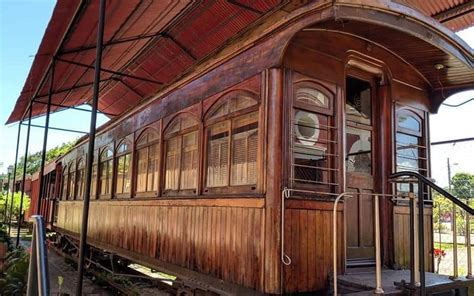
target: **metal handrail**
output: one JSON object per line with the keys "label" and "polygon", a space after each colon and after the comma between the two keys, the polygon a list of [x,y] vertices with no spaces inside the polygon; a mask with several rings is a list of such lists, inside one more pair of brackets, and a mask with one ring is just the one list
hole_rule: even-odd
{"label": "metal handrail", "polygon": [[393,180],[402,177],[413,177],[417,179],[426,185],[430,187],[438,192],[442,195],[450,200],[465,211],[471,215],[474,215],[474,209],[469,206],[453,195],[444,189],[437,185],[432,181],[426,177],[416,172],[410,171],[400,171],[402,172],[393,173],[389,178]]}
{"label": "metal handrail", "polygon": [[31,253],[29,265],[27,293],[28,296],[38,295],[43,296],[49,295],[49,276],[47,260],[46,235],[43,217],[40,215],[33,215],[30,220],[33,224],[33,229],[31,245]]}
{"label": "metal handrail", "polygon": [[[423,185],[427,186],[432,189],[433,189],[452,202],[453,204],[452,212],[453,216],[452,222],[453,230],[453,277],[457,278],[458,274],[457,245],[456,218],[456,214],[457,206],[464,210],[467,213],[466,218],[466,223],[469,224],[469,216],[474,215],[474,209],[460,200],[449,192],[442,188],[426,177],[416,172],[410,171],[403,171],[392,174],[390,177],[391,181],[398,182],[397,178],[408,177],[412,177],[418,179],[419,201],[419,219],[421,224],[423,220],[423,215],[424,201],[422,197],[423,195]],[[421,284],[421,295],[425,295],[425,285],[424,272],[425,270],[423,254],[424,250],[424,237],[423,228],[420,226],[419,237],[419,241],[420,243],[419,250],[421,262],[420,266]],[[466,244],[468,248],[468,278],[472,277],[472,268],[470,244],[470,230],[466,235]]]}

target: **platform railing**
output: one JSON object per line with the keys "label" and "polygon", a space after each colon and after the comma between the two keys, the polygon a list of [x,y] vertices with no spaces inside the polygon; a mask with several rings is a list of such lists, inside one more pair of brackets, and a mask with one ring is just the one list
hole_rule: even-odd
{"label": "platform railing", "polygon": [[43,217],[39,215],[34,215],[30,218],[33,225],[33,230],[31,244],[31,251],[28,276],[27,295],[30,296],[36,295],[45,296],[49,295],[49,279],[47,255],[46,238],[45,227]]}
{"label": "platform railing", "polygon": [[352,198],[359,195],[370,196],[374,199],[374,226],[375,258],[375,288],[372,294],[379,295],[384,294],[382,283],[382,268],[381,245],[380,216],[379,210],[380,208],[380,197],[386,197],[391,198],[398,197],[391,194],[371,193],[344,192],[338,195],[334,201],[333,210],[333,255],[333,296],[338,296],[338,291],[337,280],[338,276],[337,261],[337,247],[338,243],[337,238],[337,208],[340,201],[346,198]]}
{"label": "platform railing", "polygon": [[[471,226],[472,216],[466,210],[460,209],[454,202],[449,210],[442,212],[440,200],[434,198],[434,211],[438,211],[439,220],[438,221],[438,241],[436,241],[436,237],[434,235],[433,244],[435,248],[438,243],[437,257],[438,256],[442,258],[444,252],[443,248],[442,229],[441,231],[442,216],[447,213],[451,218],[451,241],[446,241],[447,244],[452,244],[453,262],[453,273],[449,275],[454,279],[459,278],[459,267],[458,248],[462,243],[458,241],[458,218],[461,217],[459,222],[464,223],[464,245],[466,249],[466,257],[467,271],[466,278],[471,279],[473,278],[472,269],[472,255],[471,232]],[[439,265],[435,269],[439,274]],[[440,196],[437,198],[444,198],[444,196]]]}
{"label": "platform railing", "polygon": [[[424,216],[425,194],[424,187],[435,191],[452,202],[453,244],[453,276],[455,279],[458,275],[457,240],[456,221],[456,214],[458,209],[465,211],[467,219],[465,223],[469,224],[470,216],[474,215],[474,209],[469,206],[453,195],[449,192],[442,188],[426,177],[416,172],[410,171],[404,171],[391,174],[390,179],[394,182],[406,182],[410,183],[410,191],[413,195],[413,184],[418,184],[418,194],[417,198],[418,202],[418,234],[410,239],[410,243],[412,254],[418,254],[419,266],[412,266],[412,274],[419,272],[420,277],[418,281],[413,281],[413,276],[411,282],[407,288],[414,288],[413,283],[419,290],[419,295],[423,296],[426,295],[425,267],[424,256],[425,249]],[[466,243],[468,246],[467,251],[468,277],[472,276],[472,263],[470,243],[470,231],[466,231]],[[410,203],[410,220],[413,222],[415,203]],[[414,229],[411,222],[411,229]]]}

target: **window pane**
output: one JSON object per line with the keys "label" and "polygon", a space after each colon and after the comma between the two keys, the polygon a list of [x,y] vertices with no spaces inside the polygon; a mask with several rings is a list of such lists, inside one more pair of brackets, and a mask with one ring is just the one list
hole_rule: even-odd
{"label": "window pane", "polygon": [[361,123],[369,125],[371,124],[371,86],[368,82],[354,78],[348,77],[346,80],[346,110],[347,120]]}
{"label": "window pane", "polygon": [[239,94],[234,97],[225,101],[225,103],[224,103],[215,110],[211,112],[210,119],[215,118],[229,114],[258,104],[258,102],[252,98],[246,95],[242,94]]}
{"label": "window pane", "polygon": [[207,169],[207,186],[209,187],[228,186],[228,166],[229,130],[229,122],[227,121],[209,127],[208,132],[208,138]]}
{"label": "window pane", "polygon": [[398,116],[398,126],[402,128],[408,129],[417,132],[421,132],[421,124],[417,119],[412,116],[406,115],[407,114],[403,114]]}
{"label": "window pane", "polygon": [[197,132],[192,132],[182,136],[182,155],[181,172],[180,189],[195,189],[197,186],[197,177],[198,157]]}
{"label": "window pane", "polygon": [[77,171],[77,181],[76,185],[77,191],[77,199],[83,199],[84,187],[84,170],[83,168]]}
{"label": "window pane", "polygon": [[296,109],[294,114],[293,143],[293,178],[298,182],[322,185],[329,182],[329,176],[328,171],[323,169],[328,167],[327,159],[329,134],[328,131],[328,117],[324,115]]}
{"label": "window pane", "polygon": [[347,155],[346,166],[347,172],[359,172],[363,173],[372,174],[372,160],[371,131],[347,126],[346,135]]}
{"label": "window pane", "polygon": [[418,172],[419,164],[419,146],[418,148],[419,138],[418,137],[401,133],[396,133],[397,149],[397,171],[403,171],[407,170],[411,171]]}
{"label": "window pane", "polygon": [[158,145],[155,144],[148,147],[149,151],[148,163],[147,180],[147,191],[150,192],[155,191],[157,188],[157,184],[158,164],[158,160],[159,156]]}
{"label": "window pane", "polygon": [[179,185],[178,181],[179,175],[181,144],[181,137],[175,137],[166,141],[166,160],[165,183],[165,189],[177,190]]}
{"label": "window pane", "polygon": [[130,193],[131,185],[131,179],[130,175],[131,171],[130,167],[131,161],[131,154],[127,154],[123,156],[121,156],[125,159],[123,160],[124,164],[123,175],[124,175],[123,180],[123,193]]}
{"label": "window pane", "polygon": [[95,197],[97,192],[97,165],[93,165],[92,170],[92,174],[91,191],[91,197]]}
{"label": "window pane", "polygon": [[231,185],[239,185],[256,184],[256,165],[258,141],[258,112],[254,112],[240,117],[234,120],[232,131],[232,152],[231,175]]}
{"label": "window pane", "polygon": [[123,193],[123,183],[124,171],[125,167],[124,164],[125,156],[120,156],[117,160],[117,169],[116,188],[116,193],[119,194]]}
{"label": "window pane", "polygon": [[138,163],[137,182],[137,192],[146,192],[146,181],[147,167],[148,153],[148,149],[146,146],[145,148],[139,149],[137,152]]}
{"label": "window pane", "polygon": [[326,95],[323,94],[323,93],[316,89],[309,87],[299,87],[296,91],[296,102],[302,104],[311,105],[309,106],[323,107],[328,108],[329,106],[329,100]]}
{"label": "window pane", "polygon": [[68,177],[67,173],[64,173],[63,176],[62,190],[61,197],[62,195],[62,200],[67,200],[67,191],[68,181]]}
{"label": "window pane", "polygon": [[69,176],[69,193],[68,195],[70,200],[73,200],[75,196],[74,197],[75,191],[75,172],[71,172]]}
{"label": "window pane", "polygon": [[108,160],[110,161],[107,161],[107,183],[106,194],[110,194],[111,193],[112,183],[112,175],[113,169],[112,165],[113,161],[112,160]]}

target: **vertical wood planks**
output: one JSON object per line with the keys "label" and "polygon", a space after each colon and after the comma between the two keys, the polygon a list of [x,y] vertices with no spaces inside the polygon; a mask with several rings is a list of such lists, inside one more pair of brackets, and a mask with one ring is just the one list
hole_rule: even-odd
{"label": "vertical wood planks", "polygon": [[[235,206],[152,206],[140,205],[136,202],[123,205],[118,202],[91,202],[89,221],[89,239],[104,244],[127,250],[142,255],[145,260],[149,257],[204,273],[238,284],[258,290],[262,290],[263,233],[261,229],[263,221],[263,208],[258,208]],[[57,226],[62,229],[78,234],[82,208],[81,202],[73,202],[69,201],[59,203],[59,214]]]}

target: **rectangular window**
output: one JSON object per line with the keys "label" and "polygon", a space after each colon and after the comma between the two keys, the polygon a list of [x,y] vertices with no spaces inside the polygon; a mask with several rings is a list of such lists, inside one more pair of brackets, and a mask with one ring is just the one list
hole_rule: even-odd
{"label": "rectangular window", "polygon": [[328,116],[325,115],[298,109],[294,109],[293,140],[293,167],[294,165],[293,176],[294,180],[298,183],[304,183],[316,185],[323,185],[329,183],[328,162],[328,158],[330,139],[329,137],[330,133],[328,125]]}
{"label": "rectangular window", "polygon": [[181,172],[180,189],[195,189],[197,186],[197,178],[198,156],[198,132],[192,132],[182,136],[182,156]]}
{"label": "rectangular window", "polygon": [[148,147],[149,153],[148,161],[147,176],[147,187],[146,187],[148,192],[157,191],[158,171],[159,149],[157,144],[155,144]]}
{"label": "rectangular window", "polygon": [[257,159],[258,137],[258,112],[254,112],[237,118],[233,121],[232,130],[232,149],[231,178],[231,185],[245,185],[256,184],[257,180]]}
{"label": "rectangular window", "polygon": [[181,158],[180,160],[181,144],[181,137],[177,136],[166,141],[166,168],[165,189],[174,190],[179,190],[179,174],[180,164]]}
{"label": "rectangular window", "polygon": [[94,197],[95,199],[97,192],[97,164],[94,164],[92,167],[92,172],[91,189],[91,194],[90,192],[91,198]]}
{"label": "rectangular window", "polygon": [[229,122],[224,122],[212,126],[208,128],[208,145],[207,152],[208,150],[207,161],[207,187],[213,187],[228,186],[228,173],[229,151]]}

